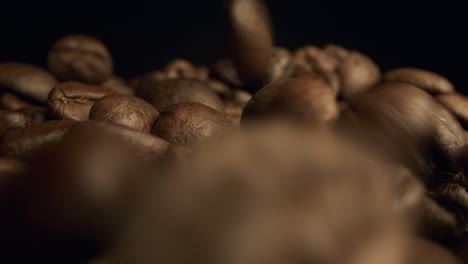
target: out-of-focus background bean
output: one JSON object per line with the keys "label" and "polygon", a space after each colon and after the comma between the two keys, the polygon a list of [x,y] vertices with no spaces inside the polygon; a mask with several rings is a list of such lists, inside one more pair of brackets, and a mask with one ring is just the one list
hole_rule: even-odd
{"label": "out-of-focus background bean", "polygon": [[[107,44],[114,57],[117,75],[129,78],[161,67],[173,57],[184,57],[198,64],[210,64],[225,54],[225,26],[223,18],[223,0],[135,1],[84,1],[2,1],[0,20],[0,61],[23,61],[45,66],[47,52],[51,44],[62,35],[73,33],[84,33],[96,36]],[[420,1],[404,0],[363,2],[359,1],[333,1],[271,0],[267,2],[270,8],[277,44],[292,49],[308,44],[322,45],[328,43],[335,43],[364,52],[375,60],[384,71],[397,67],[408,66],[420,67],[443,75],[452,81],[460,92],[468,93],[467,55],[466,40],[468,20],[461,1]]]}

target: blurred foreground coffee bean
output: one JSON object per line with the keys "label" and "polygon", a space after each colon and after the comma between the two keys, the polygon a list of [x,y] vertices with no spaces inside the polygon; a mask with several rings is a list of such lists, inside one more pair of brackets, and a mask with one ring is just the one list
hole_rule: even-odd
{"label": "blurred foreground coffee bean", "polygon": [[271,26],[268,8],[262,0],[229,0],[227,5],[228,7],[228,18],[230,33],[229,43],[232,59],[239,74],[240,79],[250,85],[255,91],[262,87],[264,83],[273,52],[273,34]]}
{"label": "blurred foreground coffee bean", "polygon": [[99,134],[105,138],[111,138],[127,149],[129,149],[133,156],[137,157],[142,162],[153,164],[161,160],[164,156],[169,144],[165,139],[146,133],[141,132],[127,127],[106,122],[98,121],[77,122],[70,130],[67,134],[89,134],[91,135],[95,133]]}
{"label": "blurred foreground coffee bean", "polygon": [[298,121],[302,121],[312,125],[332,124],[338,116],[338,106],[335,97],[331,88],[322,79],[300,78],[289,78],[280,80],[265,87],[258,91],[247,104],[244,109],[242,116],[242,123],[257,119],[268,118],[284,118]]}
{"label": "blurred foreground coffee bean", "polygon": [[54,76],[45,70],[39,67],[30,64],[17,62],[0,62],[0,89],[4,89],[24,96],[42,103],[46,103],[48,94],[57,83],[57,81]]}
{"label": "blurred foreground coffee bean", "polygon": [[114,91],[116,93],[124,95],[134,95],[134,89],[129,87],[124,79],[114,76],[112,77],[101,84],[102,87],[107,88]]}
{"label": "blurred foreground coffee bean", "polygon": [[75,34],[63,37],[53,44],[48,56],[48,66],[50,71],[54,74],[62,81],[76,81],[96,84],[100,84],[110,78],[113,72],[113,64],[111,56],[104,44],[99,40],[91,36]]}
{"label": "blurred foreground coffee bean", "polygon": [[401,82],[411,84],[419,88],[424,90],[429,93],[434,95],[438,94],[449,93],[454,92],[454,88],[452,83],[445,78],[435,73],[428,71],[420,69],[414,68],[398,68],[385,73],[382,77],[382,82]]}
{"label": "blurred foreground coffee bean", "polygon": [[194,145],[211,142],[217,139],[225,133],[229,131],[231,127],[229,122],[225,115],[207,106],[197,103],[180,103],[168,107],[160,113],[159,117],[154,126],[152,133],[167,140],[172,143],[184,145]]}
{"label": "blurred foreground coffee bean", "polygon": [[27,168],[27,164],[21,161],[15,159],[0,157],[0,209],[3,205],[4,200],[11,188],[11,184],[16,181],[16,177],[18,177],[25,172]]}
{"label": "blurred foreground coffee bean", "polygon": [[331,135],[315,133],[307,129],[293,128],[290,124],[272,125],[262,124],[255,128],[245,128],[242,134],[201,152],[188,161],[175,168],[148,189],[147,199],[135,220],[114,246],[95,263],[188,263],[271,263],[296,263],[365,264],[376,263],[389,264],[404,263],[406,247],[398,215],[391,208],[394,200],[391,181],[387,172],[372,161]]}
{"label": "blurred foreground coffee bean", "polygon": [[138,130],[146,133],[150,133],[159,113],[154,107],[142,99],[132,96],[115,94],[111,94],[103,97],[94,104],[90,111],[89,118],[91,120],[105,121],[124,126]]}
{"label": "blurred foreground coffee bean", "polygon": [[53,114],[58,118],[64,120],[84,121],[89,119],[89,111],[96,101],[105,96],[114,93],[113,90],[99,86],[77,82],[64,82],[57,85],[50,93],[48,99],[48,103]]}
{"label": "blurred foreground coffee bean", "polygon": [[465,96],[458,93],[446,93],[435,96],[436,100],[452,113],[457,119],[465,129],[468,129],[468,100]]}
{"label": "blurred foreground coffee bean", "polygon": [[408,264],[442,264],[440,263],[449,264],[462,264],[462,261],[459,259],[451,252],[447,249],[429,240],[416,238],[412,238],[408,244],[409,251],[408,254],[408,259],[403,263]]}
{"label": "blurred foreground coffee bean", "polygon": [[32,157],[40,151],[52,145],[57,144],[74,123],[73,121],[58,121],[48,121],[36,124],[32,124],[26,127],[16,129],[6,134],[0,148],[0,154],[3,156],[19,159],[28,159]]}
{"label": "blurred foreground coffee bean", "polygon": [[212,108],[222,113],[224,107],[220,98],[208,87],[206,83],[197,80],[187,79],[175,79],[159,80],[152,74],[151,74],[144,77],[141,81],[135,95],[145,100],[154,106],[160,112],[165,109],[165,108],[174,104],[185,102],[193,102],[203,104]]}
{"label": "blurred foreground coffee bean", "polygon": [[33,260],[39,263],[82,263],[109,246],[127,220],[133,215],[132,211],[136,206],[141,188],[146,185],[147,174],[138,156],[134,156],[134,152],[116,138],[105,135],[98,130],[78,130],[71,129],[59,144],[36,156],[31,163],[31,167],[25,175],[17,177],[2,208],[2,212],[9,216],[0,220],[0,228],[2,235],[0,243],[6,251],[2,256],[2,260],[14,261],[18,263],[26,263]]}

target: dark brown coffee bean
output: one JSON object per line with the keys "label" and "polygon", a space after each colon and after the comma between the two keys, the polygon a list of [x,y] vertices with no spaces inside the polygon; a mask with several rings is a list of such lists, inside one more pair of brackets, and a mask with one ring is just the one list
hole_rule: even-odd
{"label": "dark brown coffee bean", "polygon": [[20,112],[26,115],[30,123],[39,123],[45,121],[46,117],[47,108],[43,106],[35,105],[30,104],[14,95],[9,93],[4,93],[0,98],[0,108],[10,111]]}
{"label": "dark brown coffee bean", "polygon": [[209,88],[207,84],[197,80],[182,79],[162,80],[158,80],[151,73],[150,75],[144,77],[136,91],[136,95],[153,105],[158,111],[163,111],[166,107],[183,102],[194,102],[203,104],[221,112],[223,111],[223,104],[219,97]]}
{"label": "dark brown coffee bean", "polygon": [[245,107],[242,116],[242,123],[253,119],[273,117],[274,118],[284,118],[296,120],[305,121],[309,124],[328,124],[333,123],[338,116],[338,106],[331,88],[325,82],[319,79],[302,78],[304,79],[290,78],[288,79],[280,80],[261,89],[255,94]]}
{"label": "dark brown coffee bean", "polygon": [[232,87],[240,87],[244,85],[242,81],[240,79],[237,70],[234,65],[232,61],[228,59],[223,59],[218,61],[214,64],[212,68],[211,75],[214,78],[218,79],[226,83]]}
{"label": "dark brown coffee bean", "polygon": [[[26,115],[20,112],[8,111],[0,110],[0,122],[4,124],[6,126],[6,130],[8,131],[13,130],[17,128],[22,128],[26,126],[30,123],[30,121]],[[4,135],[0,133],[0,138]]]}
{"label": "dark brown coffee bean", "polygon": [[142,99],[132,96],[115,94],[111,94],[104,97],[97,101],[90,110],[89,117],[90,120],[106,121],[138,130],[146,133],[150,133],[155,122],[159,114],[157,110],[151,105]]}
{"label": "dark brown coffee bean", "polygon": [[267,74],[268,66],[270,63],[273,52],[273,45],[272,32],[268,9],[262,0],[230,0],[228,3],[228,17],[230,28],[230,46],[233,60],[240,77],[243,81],[256,85],[261,84]]}
{"label": "dark brown coffee bean", "polygon": [[51,72],[55,74],[61,81],[77,81],[96,84],[100,84],[110,78],[113,72],[113,64],[111,56],[104,44],[99,40],[93,37],[84,35],[68,35],[56,41],[49,52],[48,61],[48,66]]}
{"label": "dark brown coffee bean", "polygon": [[367,56],[355,51],[350,51],[344,59],[338,66],[336,70],[340,80],[340,85],[339,96],[345,99],[348,99],[373,87],[380,79],[380,71],[377,65]]}
{"label": "dark brown coffee bean", "polygon": [[415,226],[419,234],[431,239],[436,240],[442,240],[451,239],[464,233],[464,230],[462,226],[458,224],[457,219],[455,214],[449,211],[440,205],[430,197],[425,196],[422,204],[422,208],[418,222]]}
{"label": "dark brown coffee bean", "polygon": [[451,174],[454,175],[460,172],[463,172],[463,165],[462,160],[466,144],[465,132],[458,122],[447,110],[442,107],[435,108],[434,123],[434,144],[433,163],[432,167],[436,170],[445,174],[445,178]]}
{"label": "dark brown coffee bean", "polygon": [[404,263],[407,264],[438,264],[442,263],[449,264],[463,264],[452,252],[438,244],[426,239],[415,238],[411,238],[406,246],[408,253],[408,257]]}
{"label": "dark brown coffee bean", "polygon": [[116,93],[124,95],[134,95],[134,89],[130,88],[127,84],[125,80],[119,77],[114,76],[107,80],[103,83],[101,85],[102,87],[107,88],[112,90]]}
{"label": "dark brown coffee bean", "polygon": [[382,82],[402,82],[411,84],[419,88],[424,90],[429,93],[434,94],[449,93],[454,92],[454,88],[452,83],[444,77],[432,72],[420,69],[414,68],[398,68],[385,73],[382,77]]}
{"label": "dark brown coffee bean", "polygon": [[141,161],[153,163],[160,160],[164,157],[165,152],[168,147],[169,142],[157,136],[142,132],[119,125],[113,124],[108,122],[94,121],[78,122],[71,128],[68,134],[89,134],[98,133],[104,137],[114,139],[119,142],[120,145],[125,146],[126,149],[130,149],[132,154],[136,156]]}
{"label": "dark brown coffee bean", "polygon": [[436,100],[452,113],[462,125],[466,129],[468,129],[468,99],[464,96],[460,94],[456,93],[446,93],[435,96]]}
{"label": "dark brown coffee bean", "polygon": [[457,223],[461,230],[467,230],[468,226],[468,193],[464,187],[458,184],[449,183],[441,185],[433,192],[432,197],[440,204],[449,211],[453,213],[457,218]]}
{"label": "dark brown coffee bean", "polygon": [[58,83],[55,77],[45,70],[39,67],[25,63],[13,62],[0,62],[0,87],[35,100],[44,104],[47,100],[47,97],[52,88]]}
{"label": "dark brown coffee bean", "polygon": [[3,156],[19,159],[27,159],[33,156],[40,151],[52,145],[57,144],[74,123],[71,121],[47,121],[45,122],[36,124],[32,124],[26,127],[13,130],[6,135],[1,146],[0,151]]}
{"label": "dark brown coffee bean", "polygon": [[231,89],[227,85],[222,82],[215,79],[208,79],[206,82],[207,86],[214,92],[223,100],[228,99],[231,93]]}
{"label": "dark brown coffee bean", "polygon": [[20,259],[27,258],[36,258],[38,262],[59,263],[71,259],[71,263],[81,263],[109,245],[127,220],[133,215],[132,210],[137,207],[137,200],[142,187],[146,185],[148,164],[142,163],[140,157],[120,139],[112,137],[98,129],[79,129],[74,127],[63,138],[59,144],[43,152],[30,162],[31,168],[13,184],[7,204],[1,208],[9,217],[0,220],[2,235],[0,242],[10,241],[6,248],[19,247],[28,256],[16,257]]}
{"label": "dark brown coffee bean", "polygon": [[160,115],[153,129],[152,133],[167,140],[172,143],[183,145],[196,145],[211,142],[223,134],[230,126],[229,122],[223,113],[218,112],[207,106],[197,103],[190,103],[181,103],[168,107],[160,113]]}
{"label": "dark brown coffee bean", "polygon": [[110,89],[95,85],[76,82],[64,82],[57,85],[49,94],[48,102],[52,112],[57,118],[65,120],[83,121],[88,120],[90,110],[96,101],[105,96],[114,93],[114,91]]}

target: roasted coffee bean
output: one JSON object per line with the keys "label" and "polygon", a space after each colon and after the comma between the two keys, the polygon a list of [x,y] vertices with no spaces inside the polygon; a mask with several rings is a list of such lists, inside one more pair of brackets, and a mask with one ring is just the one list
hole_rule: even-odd
{"label": "roasted coffee bean", "polygon": [[242,105],[235,103],[231,102],[227,102],[226,104],[225,102],[225,107],[224,112],[229,120],[233,126],[234,127],[240,127],[240,125],[242,114],[244,108]]}
{"label": "roasted coffee bean", "polygon": [[103,83],[101,85],[102,87],[107,88],[112,90],[116,93],[124,95],[134,95],[134,89],[130,88],[127,84],[125,80],[119,77],[114,76],[107,80]]}
{"label": "roasted coffee bean", "polygon": [[438,240],[445,241],[448,239],[452,239],[461,235],[464,231],[463,226],[458,223],[456,215],[445,208],[426,195],[423,199],[422,206],[420,213],[419,219],[415,225],[416,231],[418,234],[433,240]]}
{"label": "roasted coffee bean", "polygon": [[76,81],[96,84],[100,84],[110,78],[113,72],[113,64],[111,56],[104,44],[99,40],[91,36],[81,35],[69,35],[62,38],[55,42],[49,53],[48,60],[48,66],[51,72],[55,74],[61,81]]}
{"label": "roasted coffee bean", "polygon": [[152,133],[167,140],[172,143],[183,145],[195,145],[214,141],[230,128],[230,124],[225,115],[199,103],[180,103],[166,108],[161,113],[153,129]]}
{"label": "roasted coffee bean", "polygon": [[241,79],[257,88],[260,88],[266,76],[273,52],[273,46],[272,31],[270,23],[269,12],[263,1],[259,0],[230,0],[228,3],[228,18],[230,29],[230,47],[233,61]]}
{"label": "roasted coffee bean", "polygon": [[434,123],[434,138],[433,163],[432,168],[442,173],[438,174],[445,177],[438,177],[442,180],[449,177],[463,171],[463,156],[466,144],[465,132],[458,122],[447,110],[442,107],[435,108]]}
{"label": "roasted coffee bean", "polygon": [[48,103],[52,112],[57,118],[65,120],[83,121],[88,120],[90,110],[96,101],[105,96],[114,93],[114,91],[110,89],[95,85],[76,82],[64,82],[57,85],[50,93],[48,99]]}
{"label": "roasted coffee bean", "polygon": [[240,80],[239,75],[232,61],[228,59],[224,59],[217,61],[212,67],[211,76],[216,79],[218,79],[226,83],[232,87],[240,87],[244,85],[242,81]]}
{"label": "roasted coffee bean", "polygon": [[239,89],[235,89],[233,90],[232,90],[229,102],[232,102],[241,106],[244,107],[253,96],[253,95],[248,92],[244,90]]}
{"label": "roasted coffee bean", "polygon": [[393,199],[391,183],[386,171],[370,160],[330,135],[313,133],[308,129],[293,128],[289,125],[262,125],[256,128],[246,128],[242,134],[198,154],[159,179],[166,179],[151,186],[143,208],[115,246],[99,259],[104,263],[183,263],[188,260],[195,263],[267,263],[271,261],[281,263],[383,263],[388,264],[403,263],[406,249],[397,216],[391,208]]}
{"label": "roasted coffee bean", "polygon": [[463,126],[466,129],[468,129],[468,99],[464,96],[460,94],[456,93],[446,93],[435,96],[436,100],[452,113]]}
{"label": "roasted coffee bean", "polygon": [[433,184],[432,172],[427,159],[435,140],[434,133],[435,124],[434,120],[436,109],[441,108],[430,95],[417,87],[408,84],[400,83],[386,83],[372,89],[352,99],[348,111],[354,113],[350,115],[344,115],[343,118],[350,118],[359,123],[354,125],[354,129],[358,130],[357,135],[363,137],[377,152],[397,161],[402,163],[413,171],[417,176],[422,178],[423,182],[427,185]]}
{"label": "roasted coffee bean", "polygon": [[196,79],[197,77],[197,73],[194,65],[188,61],[183,59],[174,59],[167,64],[164,69],[164,72],[168,79],[180,79],[178,78],[187,79]]}
{"label": "roasted coffee bean", "polygon": [[[26,115],[20,112],[8,111],[0,110],[0,122],[6,126],[6,130],[8,131],[13,130],[17,128],[21,128],[24,127],[29,124],[30,121]],[[0,133],[0,138],[4,135]]]}
{"label": "roasted coffee bean", "polygon": [[[33,259],[40,263],[60,263],[64,261],[68,263],[82,263],[110,244],[137,206],[138,195],[146,184],[147,174],[139,156],[134,156],[133,149],[129,148],[117,138],[108,136],[99,129],[79,129],[73,128],[63,138],[59,144],[43,152],[30,162],[31,168],[11,186],[10,194],[1,210],[9,217],[0,219],[2,236],[0,240],[3,249],[8,249],[6,255],[10,254],[19,263],[26,263]],[[6,257],[2,252],[2,260]]]}
{"label": "roasted coffee bean", "polygon": [[90,134],[97,133],[101,135],[105,138],[112,138],[122,146],[131,151],[128,153],[131,153],[141,161],[152,163],[162,160],[169,145],[169,142],[160,137],[145,133],[119,125],[113,124],[108,122],[96,121],[86,121],[84,122],[79,122],[74,125],[67,134]]}
{"label": "roasted coffee bean", "polygon": [[436,190],[433,192],[432,197],[440,204],[456,216],[458,225],[464,230],[468,230],[468,193],[464,187],[458,184],[449,183],[438,186]]}
{"label": "roasted coffee bean", "polygon": [[208,87],[220,97],[221,99],[225,100],[229,97],[231,93],[231,89],[227,85],[222,82],[215,79],[210,79],[206,81]]}
{"label": "roasted coffee bean", "polygon": [[266,79],[265,82],[267,85],[280,79],[288,77],[288,70],[292,59],[292,55],[288,49],[280,47],[275,47],[268,66]]}
{"label": "roasted coffee bean", "polygon": [[407,245],[408,250],[408,257],[404,263],[407,264],[438,264],[442,263],[447,264],[462,264],[461,260],[460,260],[451,252],[447,249],[438,244],[426,239],[412,238]]}
{"label": "roasted coffee bean", "polygon": [[223,111],[223,105],[221,99],[210,89],[206,83],[197,80],[181,79],[158,80],[153,74],[151,74],[144,77],[136,91],[136,96],[137,96],[145,100],[154,106],[159,111],[163,111],[166,107],[183,102],[194,102],[203,104],[221,112]]}
{"label": "roasted coffee bean", "polygon": [[41,103],[45,103],[47,101],[47,97],[52,88],[58,83],[55,77],[45,70],[39,67],[27,63],[11,62],[0,62],[0,88],[2,88],[35,100]]}
{"label": "roasted coffee bean", "polygon": [[398,68],[385,73],[382,77],[382,82],[401,82],[411,84],[420,88],[431,94],[438,94],[449,93],[454,92],[454,88],[452,83],[445,78],[433,72],[415,68]]}
{"label": "roasted coffee bean", "polygon": [[9,93],[4,93],[0,98],[0,109],[4,109],[10,111],[20,112],[26,115],[30,123],[39,123],[45,121],[46,117],[47,108],[43,106],[35,105],[30,104],[14,95]]}
{"label": "roasted coffee bean", "polygon": [[263,88],[257,92],[247,104],[242,115],[242,123],[246,122],[253,119],[266,118],[284,118],[302,121],[306,121],[309,124],[328,124],[333,123],[338,116],[339,110],[332,90],[325,82],[320,79],[301,78],[303,79],[294,78],[288,79],[280,80]]}
{"label": "roasted coffee bean", "polygon": [[340,61],[342,61],[349,55],[349,51],[343,47],[339,45],[333,44],[328,44],[323,47],[324,51],[331,55]]}
{"label": "roasted coffee bean", "polygon": [[90,110],[89,117],[90,120],[106,121],[138,130],[146,133],[150,133],[159,113],[154,107],[142,99],[132,96],[115,94],[111,94],[104,97],[97,101]]}
{"label": "roasted coffee bean", "polygon": [[355,51],[351,51],[338,66],[336,70],[340,80],[340,87],[339,94],[343,99],[348,99],[373,87],[380,79],[380,71],[377,65],[367,56]]}
{"label": "roasted coffee bean", "polygon": [[29,159],[40,151],[52,145],[57,144],[74,123],[71,121],[48,121],[36,124],[32,124],[26,127],[16,129],[6,134],[0,148],[1,155],[8,157],[19,159]]}

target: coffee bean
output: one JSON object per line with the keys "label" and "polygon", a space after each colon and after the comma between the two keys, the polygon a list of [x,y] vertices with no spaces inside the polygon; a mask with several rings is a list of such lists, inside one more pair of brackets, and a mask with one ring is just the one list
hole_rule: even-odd
{"label": "coffee bean", "polygon": [[414,68],[398,68],[385,73],[382,77],[382,82],[401,82],[411,84],[419,88],[424,90],[429,93],[434,95],[438,94],[449,93],[454,92],[454,88],[452,83],[442,76],[430,71]]}
{"label": "coffee bean", "polygon": [[[8,131],[13,130],[17,128],[22,128],[29,124],[29,120],[27,116],[24,114],[20,112],[8,111],[0,110],[0,123],[4,124],[6,126],[6,130]],[[0,133],[0,138],[4,135]]]}
{"label": "coffee bean", "polygon": [[269,12],[263,1],[257,0],[230,0],[228,3],[228,18],[230,29],[230,47],[234,63],[241,79],[242,80],[257,87],[262,84],[262,80],[266,77],[268,68],[273,52],[273,48],[272,31],[270,23]]}
{"label": "coffee bean", "polygon": [[31,168],[11,186],[12,191],[1,211],[9,216],[0,220],[2,235],[0,244],[9,251],[22,250],[23,254],[13,256],[21,263],[26,263],[26,260],[35,259],[39,262],[58,263],[63,262],[82,263],[109,245],[137,206],[138,195],[146,184],[147,174],[142,172],[147,168],[136,155],[116,138],[102,134],[100,130],[88,130],[72,128],[63,138],[59,144],[43,152],[30,162]]}
{"label": "coffee bean", "polygon": [[228,59],[221,59],[223,60],[219,60],[212,66],[211,76],[216,79],[220,80],[226,83],[232,87],[240,87],[244,85],[242,81],[240,79],[237,70],[234,65],[232,61]]}
{"label": "coffee bean", "polygon": [[65,120],[83,121],[88,120],[90,110],[96,101],[105,96],[114,92],[113,90],[106,88],[100,86],[76,82],[64,82],[57,85],[49,94],[48,103],[52,112],[57,118]]}
{"label": "coffee bean", "polygon": [[223,104],[219,97],[209,88],[207,84],[197,80],[181,79],[158,80],[151,74],[144,77],[136,91],[136,95],[153,105],[158,111],[163,111],[166,107],[183,102],[194,102],[206,105],[218,111],[223,111]]}
{"label": "coffee bean", "polygon": [[32,157],[37,153],[45,148],[58,143],[74,122],[70,121],[47,121],[45,122],[36,124],[32,124],[26,127],[16,129],[6,134],[0,148],[1,155],[8,157],[19,159],[28,159]]}
{"label": "coffee bean", "polygon": [[211,108],[198,103],[190,103],[179,103],[166,108],[161,113],[153,129],[152,133],[167,140],[172,143],[183,145],[196,145],[211,142],[219,137],[229,129],[229,122],[223,114],[214,110]]}
{"label": "coffee bean", "polygon": [[35,100],[41,103],[45,103],[47,101],[47,97],[52,88],[57,84],[57,80],[47,71],[39,67],[25,63],[13,62],[0,62],[0,87]]}
{"label": "coffee bean", "polygon": [[105,121],[124,126],[138,130],[149,134],[159,114],[157,110],[151,105],[142,99],[132,96],[115,94],[111,94],[103,97],[94,104],[89,113],[89,119],[94,120]]}
{"label": "coffee bean", "polygon": [[93,134],[97,133],[106,138],[110,138],[119,143],[118,145],[128,149],[132,155],[136,157],[143,162],[148,162],[151,164],[161,160],[165,155],[165,153],[170,143],[160,137],[145,133],[119,125],[113,124],[108,122],[96,121],[86,121],[77,123],[73,126],[67,134]]}
{"label": "coffee bean", "polygon": [[468,194],[466,190],[463,186],[457,184],[450,183],[446,184],[443,184],[437,187],[432,196],[435,200],[445,208],[454,214],[457,218],[457,223],[461,230],[467,230],[468,226]]}
{"label": "coffee bean", "polygon": [[231,95],[229,101],[242,106],[243,108],[253,96],[253,95],[248,92],[244,90],[238,89],[234,89],[233,91],[232,89]]}
{"label": "coffee bean", "polygon": [[[143,208],[112,249],[99,259],[105,263],[153,263],[161,262],[182,263],[187,260],[199,263],[258,263],[268,263],[271,259],[283,263],[379,263],[401,263],[405,255],[404,241],[396,216],[391,208],[393,199],[391,186],[385,170],[380,171],[378,166],[329,134],[320,134],[286,124],[263,124],[254,128],[246,128],[242,134],[204,150],[158,179],[165,179],[152,185]],[[355,245],[350,252],[349,244]]]}
{"label": "coffee bean", "polygon": [[457,236],[460,236],[464,231],[462,226],[458,224],[457,220],[456,215],[446,209],[440,205],[430,197],[425,196],[422,204],[422,208],[419,219],[418,224],[415,225],[419,234],[424,236],[430,239],[437,240],[442,240],[452,239]]}
{"label": "coffee bean", "polygon": [[452,113],[458,120],[462,124],[465,129],[468,129],[468,99],[464,96],[460,94],[456,93],[446,93],[435,96],[436,100]]}
{"label": "coffee bean", "polygon": [[62,81],[75,81],[98,84],[102,83],[111,77],[113,70],[113,64],[111,56],[104,44],[99,40],[93,37],[84,35],[69,35],[60,39],[54,43],[49,53],[48,60],[48,66],[51,72],[57,76]]}
{"label": "coffee bean", "polygon": [[380,71],[377,65],[367,56],[355,51],[348,52],[348,54],[339,65],[336,70],[340,78],[340,96],[343,98],[348,99],[371,88],[376,85],[380,78]]}
{"label": "coffee bean", "polygon": [[272,55],[268,66],[267,73],[265,84],[269,84],[278,80],[284,78],[288,77],[288,69],[291,63],[292,55],[288,49],[280,47],[274,47]]}
{"label": "coffee bean", "polygon": [[231,93],[231,89],[225,84],[215,79],[208,79],[206,82],[207,86],[223,100],[225,100],[229,97]]}
{"label": "coffee bean", "polygon": [[438,244],[426,239],[416,238],[411,238],[407,246],[408,250],[408,257],[404,263],[407,264],[437,264],[441,263],[452,264],[461,264],[462,262],[451,252],[447,249]]}
{"label": "coffee bean", "polygon": [[425,184],[429,184],[433,181],[431,169],[429,167],[427,154],[431,152],[432,145],[435,139],[434,134],[434,123],[435,109],[441,108],[430,95],[417,87],[408,84],[400,83],[386,83],[378,86],[360,95],[353,98],[350,102],[349,110],[356,115],[346,115],[349,117],[357,117],[358,125],[354,125],[358,130],[357,134],[362,136],[377,152],[397,161],[402,163],[413,171],[418,177],[422,177]]}
{"label": "coffee bean", "polygon": [[0,98],[0,108],[10,111],[20,112],[27,116],[27,119],[32,123],[39,123],[45,121],[46,117],[47,108],[43,106],[35,105],[30,104],[23,100],[10,93],[4,93]]}
{"label": "coffee bean", "polygon": [[124,95],[134,95],[134,89],[129,87],[124,79],[114,76],[107,80],[103,83],[101,85],[102,87],[107,88],[112,90],[116,93]]}
{"label": "coffee bean", "polygon": [[167,64],[164,69],[164,72],[168,79],[178,79],[180,78],[185,79],[196,79],[197,77],[197,73],[194,65],[188,61],[183,59],[174,59]]}
{"label": "coffee bean", "polygon": [[273,118],[284,118],[308,122],[308,124],[328,124],[333,123],[338,116],[338,107],[332,90],[325,82],[320,79],[316,79],[304,78],[300,79],[296,78],[291,78],[278,81],[263,88],[257,92],[247,104],[242,115],[242,123],[255,119],[272,117]]}
{"label": "coffee bean", "polygon": [[331,55],[340,61],[342,61],[349,55],[349,51],[343,47],[339,45],[333,44],[328,44],[324,46],[324,51],[329,54]]}

